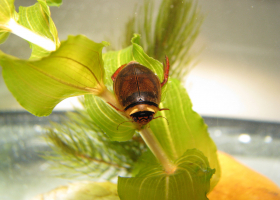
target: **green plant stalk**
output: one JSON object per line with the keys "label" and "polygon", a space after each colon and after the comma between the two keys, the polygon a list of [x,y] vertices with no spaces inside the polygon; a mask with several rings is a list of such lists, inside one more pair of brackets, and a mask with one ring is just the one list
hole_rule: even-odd
{"label": "green plant stalk", "polygon": [[[176,167],[171,161],[165,153],[165,152],[151,130],[145,126],[145,128],[139,130],[141,136],[145,142],[146,144],[163,167],[165,172],[168,174],[172,174],[176,169]],[[104,100],[106,102],[110,104],[118,109],[121,108],[115,97],[113,93],[109,91],[105,86],[101,93],[98,94],[98,96]]]}
{"label": "green plant stalk", "polygon": [[163,167],[165,172],[168,174],[172,174],[176,169],[176,167],[168,157],[165,153],[165,152],[162,148],[162,147],[154,135],[151,129],[147,128],[147,125],[145,128],[140,130],[140,134],[146,144]]}
{"label": "green plant stalk", "polygon": [[121,108],[120,104],[118,102],[115,97],[113,93],[107,89],[107,87],[103,85],[103,86],[100,87],[102,88],[100,93],[96,94],[98,96],[104,100],[106,102],[113,106],[119,110],[122,110],[119,108]]}
{"label": "green plant stalk", "polygon": [[47,38],[37,34],[31,30],[30,30],[23,26],[19,24],[12,18],[11,18],[7,24],[5,26],[9,31],[22,38],[45,49],[48,51],[54,51],[56,50],[56,46],[54,42],[51,40]]}

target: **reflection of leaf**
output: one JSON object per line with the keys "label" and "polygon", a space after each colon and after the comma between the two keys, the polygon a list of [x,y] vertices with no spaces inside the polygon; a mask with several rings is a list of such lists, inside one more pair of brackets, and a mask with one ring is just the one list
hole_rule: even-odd
{"label": "reflection of leaf", "polygon": [[135,178],[118,178],[118,191],[119,195],[122,200],[132,200],[130,199],[145,200],[151,199],[160,200],[184,200],[188,199],[193,200],[202,200],[207,199],[206,195],[209,190],[209,180],[214,172],[215,171],[209,168],[209,164],[206,157],[199,151],[194,149],[190,150],[187,150],[180,158],[176,159],[174,163],[177,168],[175,172],[171,174],[167,174],[163,171],[161,166],[159,164],[147,166],[140,171]]}
{"label": "reflection of leaf", "polygon": [[83,36],[70,36],[67,41],[64,41],[59,49],[48,56],[40,60],[34,61],[21,60],[0,52],[0,63],[3,68],[3,76],[7,86],[21,105],[30,112],[38,116],[45,116],[50,114],[55,105],[67,97],[80,95],[88,93],[97,93],[101,90],[104,73],[102,57],[102,49],[105,44],[101,43],[96,43]]}
{"label": "reflection of leaf", "polygon": [[[38,0],[38,3],[34,4],[33,6],[27,7],[19,7],[19,18],[18,23],[33,31],[34,32],[51,40],[54,41],[57,47],[59,46],[59,41],[56,28],[55,25],[50,16],[50,12],[49,8],[47,4],[44,0]],[[40,58],[49,55],[49,51],[46,50],[30,42],[29,42],[32,49],[31,59]]]}

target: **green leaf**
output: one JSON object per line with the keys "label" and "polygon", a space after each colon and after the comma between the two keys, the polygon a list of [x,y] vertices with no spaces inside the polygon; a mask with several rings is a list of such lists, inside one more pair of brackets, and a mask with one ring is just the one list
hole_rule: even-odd
{"label": "green leaf", "polygon": [[[159,116],[165,117],[155,119],[150,122],[150,128],[159,142],[165,154],[167,154],[170,160],[174,161],[181,157],[188,149],[197,149],[203,153],[208,158],[210,167],[211,168],[217,170],[210,181],[210,190],[212,190],[217,183],[221,174],[218,159],[216,153],[217,149],[214,143],[208,134],[207,127],[203,120],[197,113],[192,110],[192,105],[185,88],[181,84],[177,79],[170,78],[168,82],[168,89],[166,93],[166,97],[162,103],[160,104],[161,108],[168,108],[169,110],[159,112],[156,117]],[[143,154],[134,169],[133,175],[138,174],[142,170],[156,163],[156,159],[151,152],[148,152]],[[142,193],[147,193],[143,189]],[[186,186],[191,187],[191,184]]]}
{"label": "green leaf", "polygon": [[[36,33],[47,38],[48,38],[53,41],[56,45],[58,47],[60,43],[58,37],[57,31],[55,25],[50,16],[50,11],[48,6],[45,0],[38,0],[38,2],[32,6],[28,7],[19,7],[19,18],[18,23],[22,25]],[[37,59],[43,57],[48,56],[50,52],[30,42],[29,42],[32,49],[32,53],[30,57],[30,59]]]}
{"label": "green leaf", "polygon": [[161,79],[159,80],[163,80],[163,77],[164,71],[162,63],[150,57],[145,53],[143,49],[139,44],[140,39],[140,35],[136,34],[134,34],[134,36],[131,41],[132,45],[124,49],[117,51],[112,51],[104,54],[103,59],[104,59],[105,77],[105,82],[107,87],[112,88],[113,82],[111,78],[111,77],[114,73],[121,65],[129,63],[131,61],[136,61],[150,69]]}
{"label": "green leaf", "polygon": [[133,57],[136,61],[150,69],[161,79],[159,80],[163,80],[164,69],[162,63],[161,63],[157,60],[153,59],[153,58],[148,56],[144,51],[142,47],[138,44],[140,39],[140,36],[135,34],[133,38],[132,39],[132,46],[133,44],[132,53]]}
{"label": "green leaf", "polygon": [[[161,116],[166,117],[152,120],[150,127],[167,155],[172,162],[178,159],[189,149],[195,148],[201,151],[209,158],[210,166],[211,168],[216,169],[217,172],[211,180],[211,189],[217,184],[220,174],[219,165],[216,154],[216,147],[209,135],[207,131],[207,127],[201,117],[191,109],[192,105],[190,100],[186,91],[178,80],[170,78],[166,92],[166,96],[160,105],[161,108],[169,108],[168,111],[159,112],[157,116]],[[132,123],[126,122],[128,119],[119,114],[116,110],[99,98],[90,95],[86,95],[86,103],[88,111],[96,124],[100,125],[100,127],[112,140],[123,141],[131,138],[135,131]],[[132,40],[133,45],[123,50],[116,52],[110,52],[104,55],[105,73],[106,84],[112,89],[112,85],[111,76],[119,66],[126,63],[132,59],[151,69],[160,76],[163,76],[163,66],[158,62],[146,55],[141,47],[133,41],[139,41],[139,36],[136,35]],[[148,158],[149,163],[145,165],[140,165],[140,169],[145,169],[151,165],[151,159]],[[205,185],[201,183],[200,188],[206,187],[204,186],[210,183],[205,181]],[[125,190],[121,184],[119,190]],[[115,128],[119,126],[119,130]],[[146,193],[144,189],[142,193]],[[190,187],[192,185],[186,185]],[[205,198],[205,192],[203,194]]]}
{"label": "green leaf", "polygon": [[9,28],[6,27],[7,23],[9,22],[11,18],[15,17],[16,14],[14,6],[14,0],[1,0],[0,3],[0,44],[4,43],[9,36],[10,35]]}
{"label": "green leaf", "polygon": [[[108,136],[111,140],[122,141],[130,140],[135,132],[135,128],[133,124],[129,121],[129,119],[122,115],[113,108],[98,97],[95,97],[91,95],[85,95],[85,101],[86,107],[89,113],[92,118]],[[140,36],[135,34],[132,40],[132,45],[126,48],[119,51],[109,52],[103,55],[104,60],[105,76],[105,85],[112,91],[113,82],[111,77],[116,70],[122,65],[134,60],[145,66],[153,71],[163,80],[163,65],[158,61],[148,56],[138,44]]]}
{"label": "green leaf", "polygon": [[207,130],[207,126],[201,116],[192,110],[192,104],[186,90],[177,79],[170,78],[168,82],[168,89],[166,93],[166,97],[160,105],[161,108],[168,108],[169,110],[162,111],[157,113],[155,117],[162,116],[162,117],[151,121],[150,127],[164,150],[171,160],[175,160],[182,156],[187,149],[191,149],[195,148],[203,152],[204,155],[208,158],[211,168],[216,169],[216,173],[211,180],[211,189],[217,184],[220,176],[220,169],[216,153],[217,149]]}
{"label": "green leaf", "polygon": [[9,22],[10,19],[14,17],[15,10],[14,5],[14,0],[1,0],[0,3],[0,31],[1,33],[1,29],[7,29],[3,26],[8,22]]}
{"label": "green leaf", "polygon": [[134,125],[130,122],[126,122],[128,119],[113,108],[105,102],[100,98],[93,95],[85,95],[85,103],[87,107],[87,110],[89,114],[93,120],[104,132],[111,140],[116,141],[126,141],[132,138],[133,134],[135,133],[135,129]]}
{"label": "green leaf", "polygon": [[104,65],[105,73],[105,85],[112,91],[113,86],[113,82],[111,78],[111,77],[118,68],[124,64],[128,63],[133,60],[132,53],[132,46],[130,46],[126,48],[118,51],[113,51],[103,54]]}
{"label": "green leaf", "polygon": [[209,191],[209,181],[212,175],[215,171],[210,168],[206,157],[199,151],[195,149],[191,149],[186,151],[182,156],[175,160],[174,165],[175,163],[176,168],[175,172],[171,174],[167,174],[162,170],[162,166],[160,164],[156,164],[150,165],[143,169],[138,173],[136,177],[132,178],[125,178],[119,177],[118,182],[118,194],[122,200],[129,200],[133,199],[138,200],[144,200],[148,199],[159,200],[203,200],[207,199],[206,195]]}
{"label": "green leaf", "polygon": [[0,44],[4,43],[9,36],[11,34],[8,32],[3,32],[1,33],[0,34]]}
{"label": "green leaf", "polygon": [[103,82],[104,73],[102,57],[102,49],[107,43],[96,43],[83,36],[79,36],[69,36],[68,40],[63,42],[58,50],[52,53],[47,57],[35,61],[18,59],[12,56],[6,54],[0,51],[0,63],[3,68],[3,75],[6,85],[20,104],[27,110],[33,114],[39,116],[44,116],[49,115],[57,104],[64,99],[70,97],[90,93],[98,93],[104,87],[102,82]]}
{"label": "green leaf", "polygon": [[49,7],[50,6],[55,6],[59,7],[62,3],[62,0],[48,0],[46,1]]}

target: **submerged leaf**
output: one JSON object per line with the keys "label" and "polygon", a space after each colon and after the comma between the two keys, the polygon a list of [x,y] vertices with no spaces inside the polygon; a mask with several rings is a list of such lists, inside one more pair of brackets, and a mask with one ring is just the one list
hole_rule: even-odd
{"label": "submerged leaf", "polygon": [[164,172],[160,164],[151,165],[147,166],[138,173],[136,177],[132,178],[125,178],[119,177],[118,182],[118,191],[119,195],[122,200],[132,200],[130,199],[145,200],[149,199],[158,200],[203,200],[207,199],[206,195],[209,190],[209,182],[211,177],[215,170],[212,170],[209,166],[207,159],[201,152],[195,149],[191,149],[193,150],[188,150],[179,158],[175,160],[174,165],[176,166],[176,170],[173,174],[168,174]]}
{"label": "submerged leaf", "polygon": [[[85,103],[87,107],[87,110],[89,114],[93,120],[105,133],[111,140],[116,141],[126,141],[130,139],[131,139],[135,132],[135,128],[133,124],[128,119],[113,108],[107,103],[105,102],[100,98],[93,95],[85,95]],[[122,123],[125,122],[127,123]]]}
{"label": "submerged leaf", "polygon": [[103,79],[104,73],[102,57],[102,48],[107,44],[103,43],[96,43],[83,36],[69,36],[68,40],[63,42],[58,50],[50,54],[50,56],[35,61],[25,60],[21,60],[6,54],[0,51],[0,63],[3,68],[3,75],[6,85],[20,104],[27,110],[33,114],[39,116],[44,116],[49,115],[57,104],[65,98],[90,93],[99,93],[103,88]]}
{"label": "submerged leaf", "polygon": [[[163,80],[163,75],[164,69],[162,63],[147,55],[139,44],[140,39],[140,35],[136,34],[134,34],[134,36],[131,41],[132,45],[128,47],[118,51],[112,51],[104,54],[103,58],[104,60],[105,76],[106,81],[105,82],[107,87],[111,88],[113,84],[111,77],[117,69],[123,65],[128,63],[131,61],[136,61],[148,68],[152,70],[160,79],[161,80]],[[164,62],[164,60],[161,61]]]}
{"label": "submerged leaf", "polygon": [[46,1],[49,7],[50,6],[55,6],[59,7],[62,3],[62,0],[46,0]]}
{"label": "submerged leaf", "polygon": [[[135,15],[129,19],[124,33],[125,37],[124,45],[129,45],[129,41],[133,33],[137,32],[142,35],[141,45],[147,54],[160,61],[164,59],[165,55],[169,56],[171,65],[170,70],[170,75],[174,78],[181,80],[185,78],[187,74],[194,65],[193,58],[197,55],[190,51],[193,44],[200,30],[203,19],[199,9],[197,8],[196,1],[188,0],[162,0],[159,7],[155,5],[154,1],[145,0],[144,5],[136,10],[137,15]],[[157,14],[155,18],[155,13]]]}
{"label": "submerged leaf", "polygon": [[164,150],[171,160],[178,159],[188,149],[195,148],[203,152],[204,155],[208,158],[211,168],[216,169],[216,173],[211,180],[211,189],[217,184],[220,176],[220,169],[216,153],[217,149],[207,130],[207,126],[201,116],[192,110],[192,104],[186,90],[177,79],[170,78],[168,82],[168,89],[166,93],[166,97],[164,101],[160,104],[160,108],[168,108],[169,110],[158,112],[156,116],[163,116],[159,118],[151,121],[150,127]]}
{"label": "submerged leaf", "polygon": [[[52,41],[56,44],[56,47],[59,47],[60,42],[59,41],[57,31],[55,25],[50,16],[50,11],[46,1],[42,0],[38,0],[38,2],[32,6],[28,7],[19,7],[19,18],[18,23],[22,25],[36,33],[51,40]],[[50,52],[30,42],[29,42],[32,49],[31,59],[36,59],[49,55]]]}
{"label": "submerged leaf", "polygon": [[[85,95],[85,101],[87,109],[89,113],[92,118],[109,137],[111,140],[122,141],[130,140],[135,132],[135,127],[133,123],[127,118],[114,109],[113,107],[99,98],[92,95]],[[124,49],[119,51],[109,52],[104,55],[105,81],[106,86],[112,91],[113,83],[111,77],[118,68],[122,65],[130,62],[131,61],[136,61],[150,69],[162,79],[163,79],[163,65],[158,61],[150,57],[143,51],[142,47],[137,44],[140,36],[136,34],[132,40],[132,45]]]}
{"label": "submerged leaf", "polygon": [[14,0],[1,0],[0,3],[0,33],[4,27],[3,26],[7,23],[8,23],[10,19],[14,17],[15,8],[14,7]]}
{"label": "submerged leaf", "polygon": [[15,14],[14,1],[15,0],[1,0],[0,3],[0,44],[4,43],[9,36],[10,35],[9,28],[7,28],[7,25],[11,18],[13,18]]}

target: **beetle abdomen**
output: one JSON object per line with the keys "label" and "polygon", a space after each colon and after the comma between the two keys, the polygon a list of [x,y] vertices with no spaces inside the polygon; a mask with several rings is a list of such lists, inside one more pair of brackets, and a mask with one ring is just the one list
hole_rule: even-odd
{"label": "beetle abdomen", "polygon": [[131,63],[122,69],[117,76],[114,85],[114,90],[120,104],[126,109],[132,105],[145,104],[154,105],[157,107],[160,102],[161,96],[161,87],[159,78],[149,69],[137,63]]}

